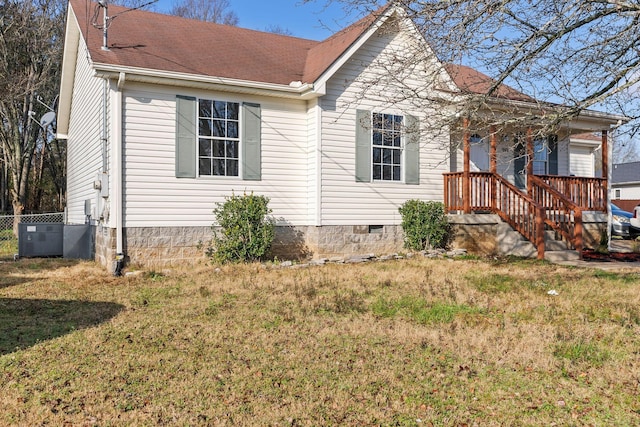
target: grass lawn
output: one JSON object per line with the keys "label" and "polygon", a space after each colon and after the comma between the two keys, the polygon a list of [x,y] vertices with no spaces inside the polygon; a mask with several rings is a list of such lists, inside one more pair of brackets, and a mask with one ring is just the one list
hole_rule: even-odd
{"label": "grass lawn", "polygon": [[115,279],[93,263],[29,259],[0,263],[0,425],[245,425],[304,426],[337,425],[429,426],[576,425],[619,426],[640,425],[640,273],[576,269],[532,261],[439,260],[413,259],[353,265],[331,265],[301,269],[279,269],[253,265],[213,267],[200,266]]}

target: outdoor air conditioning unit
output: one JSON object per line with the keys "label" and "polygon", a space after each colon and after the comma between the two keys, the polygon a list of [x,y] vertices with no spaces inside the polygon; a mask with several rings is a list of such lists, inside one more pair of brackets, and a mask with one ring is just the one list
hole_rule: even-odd
{"label": "outdoor air conditioning unit", "polygon": [[63,223],[20,223],[18,228],[19,250],[18,257],[50,257],[63,255]]}

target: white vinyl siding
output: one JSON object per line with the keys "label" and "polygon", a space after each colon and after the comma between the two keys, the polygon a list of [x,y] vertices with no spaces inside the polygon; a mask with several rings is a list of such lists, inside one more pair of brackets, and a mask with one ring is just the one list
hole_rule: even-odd
{"label": "white vinyl siding", "polygon": [[612,189],[615,189],[615,192],[620,192],[620,197],[615,197],[624,200],[640,200],[640,182],[636,183],[622,184],[612,184]]}
{"label": "white vinyl siding", "polygon": [[76,66],[75,79],[71,105],[67,144],[67,223],[85,223],[85,200],[91,200],[94,213],[99,216],[102,209],[102,201],[93,187],[93,182],[102,170],[102,118],[103,80],[94,76],[87,59],[86,47],[84,41],[80,38]]}
{"label": "white vinyl siding", "polygon": [[591,147],[588,147],[572,145],[570,153],[570,173],[575,176],[582,177],[594,177],[594,158]]}
{"label": "white vinyl siding", "polygon": [[[301,225],[309,223],[307,167],[309,162],[307,144],[309,136],[307,132],[308,113],[306,103],[264,98],[224,95],[224,99],[233,102],[250,102],[262,105],[262,181],[246,181],[239,177],[201,177],[194,179],[175,179],[175,91],[141,85],[124,93],[123,131],[124,135],[124,215],[126,227],[162,226],[211,226],[214,221],[213,208],[227,196],[252,192],[269,197],[274,216],[282,223]],[[216,93],[186,91],[178,94],[208,99],[220,99],[223,95]]]}
{"label": "white vinyl siding", "polygon": [[[375,98],[361,96],[361,86],[355,80],[362,76],[384,74],[384,70],[368,64],[376,64],[377,55],[384,55],[391,50],[398,52],[404,48],[408,36],[384,32],[380,32],[370,38],[362,47],[327,83],[327,95],[320,101],[323,108],[322,127],[322,225],[399,224],[401,220],[398,209],[407,199],[416,199],[442,201],[443,183],[443,173],[448,171],[446,146],[449,142],[448,132],[433,133],[423,132],[420,138],[420,185],[408,185],[403,182],[392,181],[356,182],[355,162],[356,110],[367,110],[371,112],[402,115],[414,115],[423,125],[432,106],[406,102],[392,104],[384,100],[393,98],[385,95],[385,88],[371,88],[368,94],[376,94]],[[408,78],[407,83],[421,88],[423,82]]]}

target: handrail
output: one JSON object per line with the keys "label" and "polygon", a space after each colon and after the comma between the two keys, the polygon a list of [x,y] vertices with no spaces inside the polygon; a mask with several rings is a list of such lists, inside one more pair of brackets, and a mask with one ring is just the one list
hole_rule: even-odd
{"label": "handrail", "polygon": [[570,200],[583,210],[589,210],[607,212],[607,191],[605,178],[587,177],[570,177],[550,175],[535,175],[540,179],[563,195],[564,198]]}
{"label": "handrail", "polygon": [[538,259],[544,259],[545,245],[544,234],[545,212],[544,208],[537,203],[534,199],[520,190],[514,185],[498,174],[494,174],[496,205],[494,212],[499,215],[502,220],[506,222],[528,240],[536,246],[538,253],[537,255]]}
{"label": "handrail", "polygon": [[[585,189],[590,187],[591,194],[602,194],[594,185],[603,181],[598,178],[576,178],[529,175],[531,194],[526,194],[500,175],[489,172],[469,172],[470,192],[467,208],[476,212],[480,211],[494,213],[537,247],[539,259],[543,258],[545,249],[544,236],[544,226],[548,226],[555,231],[578,252],[582,253],[583,243],[583,224],[582,219],[583,211],[592,208],[599,211],[601,202],[597,200],[587,203],[584,197]],[[444,173],[445,195],[445,208],[447,212],[465,212],[465,204],[462,198],[462,190],[464,183],[464,173],[460,172]],[[579,191],[571,191],[572,197],[563,194],[562,188],[569,190],[572,185],[577,186]]]}
{"label": "handrail", "polygon": [[[500,175],[489,172],[472,172],[468,174],[471,181],[470,201],[471,211],[488,211],[498,215],[504,221],[537,247],[539,260],[544,258],[545,243],[544,236],[545,210],[536,201]],[[464,212],[464,202],[462,198],[462,189],[464,176],[462,172],[444,173],[445,189],[445,208],[447,212]]]}
{"label": "handrail", "polygon": [[546,212],[545,219],[545,223],[558,233],[568,242],[572,245],[577,252],[581,253],[583,244],[582,233],[583,226],[582,221],[582,209],[579,204],[575,203],[566,196],[546,182],[543,178],[534,175],[528,177],[532,185],[532,197],[539,205],[543,206]]}

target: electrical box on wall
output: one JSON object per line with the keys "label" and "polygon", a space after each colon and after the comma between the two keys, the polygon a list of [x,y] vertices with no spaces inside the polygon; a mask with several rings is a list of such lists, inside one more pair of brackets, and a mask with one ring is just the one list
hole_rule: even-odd
{"label": "electrical box on wall", "polygon": [[102,173],[101,176],[101,197],[106,198],[110,197],[109,196],[109,175],[106,173]]}
{"label": "electrical box on wall", "polygon": [[104,198],[109,198],[109,175],[106,173],[99,173],[93,183],[93,188],[96,190],[100,190],[100,196]]}

